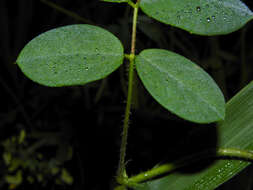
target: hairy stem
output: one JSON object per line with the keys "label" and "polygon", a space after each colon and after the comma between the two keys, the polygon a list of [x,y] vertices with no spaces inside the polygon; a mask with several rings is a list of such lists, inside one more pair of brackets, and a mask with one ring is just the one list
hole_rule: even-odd
{"label": "hairy stem", "polygon": [[133,19],[132,30],[131,50],[131,54],[126,56],[129,60],[129,64],[128,83],[128,90],[126,106],[125,111],[123,126],[122,140],[121,144],[120,153],[119,167],[118,168],[117,179],[119,183],[123,183],[121,182],[128,178],[127,177],[125,169],[125,160],[126,154],[127,140],[129,124],[129,120],[131,108],[132,100],[133,83],[134,71],[134,66],[136,37],[136,33],[137,21],[139,5],[140,0],[137,0],[137,1],[134,7]]}

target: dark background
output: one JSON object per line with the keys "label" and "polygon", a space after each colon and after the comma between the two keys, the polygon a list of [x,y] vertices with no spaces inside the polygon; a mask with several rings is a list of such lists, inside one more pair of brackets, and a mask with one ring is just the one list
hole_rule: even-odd
{"label": "dark background", "polygon": [[[49,143],[35,150],[46,156],[42,160],[49,162],[51,158],[59,157],[58,151],[67,152],[67,147],[71,145],[73,154],[72,159],[62,161],[60,167],[67,169],[74,179],[73,186],[56,184],[57,177],[45,176],[43,186],[39,180],[30,185],[24,178],[22,184],[16,189],[24,189],[30,187],[36,187],[36,189],[87,189],[91,190],[110,189],[115,185],[113,179],[117,170],[121,131],[126,96],[127,80],[127,69],[125,65],[103,80],[97,81],[84,86],[64,88],[51,88],[38,85],[25,77],[14,63],[20,51],[31,39],[48,30],[58,27],[71,24],[84,23],[94,24],[107,29],[116,35],[124,44],[125,52],[129,54],[131,34],[131,8],[125,4],[106,3],[95,0],[53,0],[57,5],[83,17],[84,21],[74,18],[39,0],[0,0],[0,123],[0,141],[5,140],[19,134],[20,130],[24,129],[27,134],[27,149],[42,138],[49,142],[55,134],[61,140],[56,139],[56,143]],[[251,21],[240,30],[228,35],[222,36],[208,37],[193,35],[179,29],[162,24],[140,13],[137,34],[137,53],[146,48],[161,48],[171,50],[180,54],[199,64],[203,68],[213,77],[222,90],[227,100],[233,96],[252,79],[253,42],[251,36],[253,29]],[[136,79],[133,108],[131,117],[127,155],[128,165],[128,174],[134,174],[151,168],[156,164],[174,160],[184,155],[216,145],[216,131],[214,126],[204,127],[185,121],[169,113],[151,98],[137,78]],[[220,190],[235,189],[253,189],[252,178],[252,167],[248,167],[246,170],[229,182],[219,187]],[[2,159],[1,163],[0,184],[4,190],[9,186],[4,182],[4,176],[10,173]],[[253,11],[253,1],[244,1]],[[35,132],[44,135],[38,138],[32,138]],[[24,176],[29,175],[29,170],[24,170]],[[7,148],[1,147],[1,155]],[[17,150],[15,157],[21,157]],[[37,169],[31,175],[36,176]]]}

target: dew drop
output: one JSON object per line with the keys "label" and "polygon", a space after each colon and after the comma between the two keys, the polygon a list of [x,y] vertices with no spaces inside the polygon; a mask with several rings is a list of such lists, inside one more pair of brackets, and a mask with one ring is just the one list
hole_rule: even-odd
{"label": "dew drop", "polygon": [[199,6],[196,7],[197,12],[200,12],[201,11],[201,7]]}
{"label": "dew drop", "polygon": [[208,23],[212,20],[208,17],[207,20]]}
{"label": "dew drop", "polygon": [[88,71],[90,69],[87,67],[85,67],[85,70]]}

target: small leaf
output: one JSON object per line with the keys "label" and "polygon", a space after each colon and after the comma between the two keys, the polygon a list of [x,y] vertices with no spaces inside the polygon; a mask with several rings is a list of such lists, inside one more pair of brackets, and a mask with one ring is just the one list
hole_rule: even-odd
{"label": "small leaf", "polygon": [[[190,174],[188,173],[184,173],[174,172],[168,175],[161,178],[144,183],[139,187],[134,190],[213,190],[217,187],[225,182],[230,179],[241,171],[250,164],[250,162],[239,160],[227,159],[225,160],[218,160],[211,165],[207,168],[199,172]],[[220,123],[217,128],[217,133],[219,141],[218,147],[225,148],[235,148],[244,150],[249,151],[253,150],[253,104],[253,82],[248,85],[231,99],[226,105],[226,116],[225,120]],[[196,165],[200,164],[197,161]]]}
{"label": "small leaf", "polygon": [[14,175],[7,175],[5,176],[5,180],[8,182],[6,183],[18,185],[22,183],[23,178],[22,177],[22,171],[20,170]]}
{"label": "small leaf", "polygon": [[23,128],[20,132],[18,140],[19,145],[20,144],[24,142],[26,135],[25,129],[24,131]]}
{"label": "small leaf", "polygon": [[12,154],[9,152],[4,152],[3,155],[3,159],[5,164],[8,165],[11,163],[12,158]]}
{"label": "small leaf", "polygon": [[44,85],[54,87],[78,85],[82,85],[92,81],[104,78],[118,68],[122,64],[124,55],[122,45],[118,39],[109,32],[99,27],[82,24],[78,25],[71,25],[51,30],[40,35],[27,44],[20,54],[17,60],[18,65],[27,77],[34,81]]}
{"label": "small leaf", "polygon": [[71,175],[70,175],[66,169],[62,169],[61,177],[62,181],[69,185],[71,185],[73,183],[73,179]]}
{"label": "small leaf", "polygon": [[166,50],[156,49],[149,49],[141,52],[136,59],[136,66],[138,74],[144,85],[149,92],[160,104],[173,113],[187,120],[199,123],[208,123],[223,119],[225,115],[225,102],[221,91],[211,77],[203,70],[198,66],[187,59],[175,53]]}
{"label": "small leaf", "polygon": [[210,1],[202,0],[182,0],[178,1],[174,0],[141,0],[140,6],[143,11],[144,12],[151,17],[159,21],[188,31],[192,33],[203,35],[211,35],[226,34],[237,30],[243,26],[246,23],[253,18],[253,14],[244,3],[239,0],[208,0]]}

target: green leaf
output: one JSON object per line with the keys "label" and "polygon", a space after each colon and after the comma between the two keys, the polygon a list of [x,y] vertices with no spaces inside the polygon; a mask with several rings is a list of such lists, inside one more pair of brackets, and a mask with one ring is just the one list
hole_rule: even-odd
{"label": "green leaf", "polygon": [[118,68],[122,64],[124,55],[122,45],[118,39],[109,32],[99,27],[89,25],[82,24],[78,25],[73,25],[62,27],[48,31],[35,38],[24,47],[17,59],[17,63],[25,75],[32,80],[43,85],[54,87],[78,85],[82,85],[92,81],[104,78]]}
{"label": "green leaf", "polygon": [[18,185],[22,183],[23,179],[22,175],[22,171],[20,170],[18,170],[15,175],[6,175],[5,178],[6,182],[10,184],[13,184]]}
{"label": "green leaf", "polygon": [[225,116],[225,102],[221,91],[211,77],[197,65],[193,63],[189,60],[175,53],[166,50],[156,49],[149,49],[141,52],[136,59],[136,66],[138,74],[144,85],[149,92],[160,104],[173,113],[187,120],[199,123],[208,123],[223,119]]}
{"label": "green leaf", "polygon": [[73,179],[71,175],[70,175],[66,169],[62,169],[61,178],[61,180],[67,184],[71,185],[73,183]]}
{"label": "green leaf", "polygon": [[[235,96],[226,104],[226,117],[224,121],[220,123],[217,128],[217,132],[219,141],[219,147],[224,148],[235,148],[242,149],[248,151],[252,151],[253,149],[253,104],[253,82],[252,82],[242,90]],[[189,175],[181,173],[173,173],[165,177],[145,183],[138,188],[135,188],[135,190],[212,190],[220,185],[234,176],[247,166],[251,163],[250,162],[235,160],[217,160],[214,164],[202,171],[197,173],[193,173]]]}
{"label": "green leaf", "polygon": [[253,18],[253,14],[244,3],[239,0],[198,0],[182,0],[178,1],[174,0],[141,0],[140,6],[143,11],[144,12],[151,17],[159,21],[188,31],[192,33],[203,35],[212,35],[225,34],[230,33],[239,29],[246,23]]}
{"label": "green leaf", "polygon": [[4,162],[6,165],[10,165],[12,158],[12,154],[9,152],[4,152],[3,154],[3,158]]}
{"label": "green leaf", "polygon": [[18,143],[20,144],[24,142],[26,135],[25,129],[24,131],[23,128],[20,132],[18,139]]}

